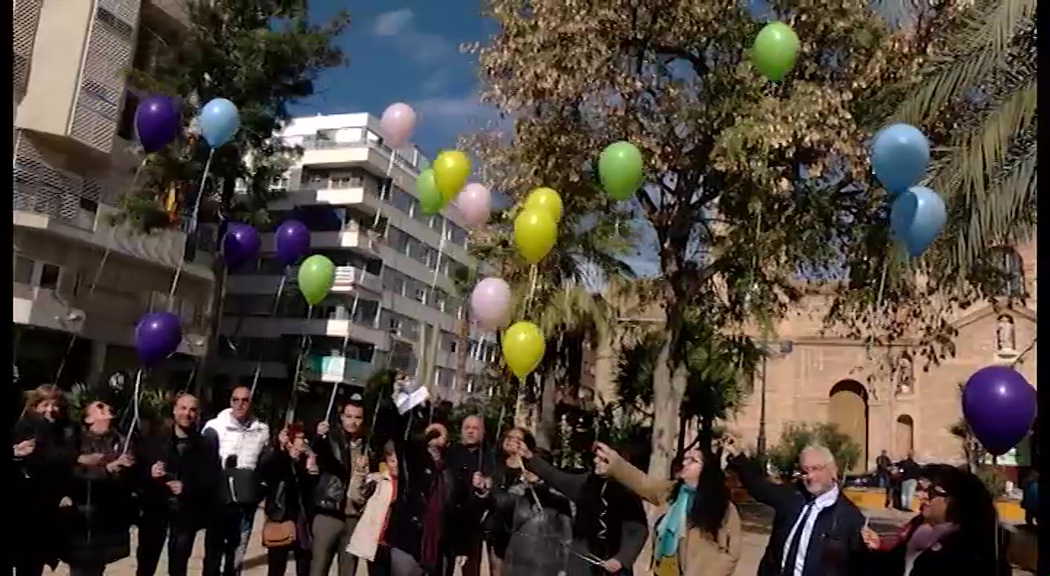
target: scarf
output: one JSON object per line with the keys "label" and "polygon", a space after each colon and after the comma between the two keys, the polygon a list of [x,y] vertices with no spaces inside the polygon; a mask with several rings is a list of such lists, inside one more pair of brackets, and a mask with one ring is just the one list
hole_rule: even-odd
{"label": "scarf", "polygon": [[939,542],[942,538],[958,530],[958,526],[955,523],[945,522],[936,525],[932,525],[924,523],[917,527],[913,532],[907,543],[907,552],[910,554],[916,554],[933,546]]}
{"label": "scarf", "polygon": [[423,525],[423,536],[421,550],[421,564],[425,567],[432,567],[437,566],[440,555],[442,514],[444,506],[444,483],[443,464],[435,461],[434,478],[427,504]]}
{"label": "scarf", "polygon": [[679,542],[681,536],[680,531],[685,522],[688,513],[694,500],[696,489],[682,483],[677,493],[667,512],[658,523],[656,529],[656,540],[655,555],[657,559],[676,555]]}

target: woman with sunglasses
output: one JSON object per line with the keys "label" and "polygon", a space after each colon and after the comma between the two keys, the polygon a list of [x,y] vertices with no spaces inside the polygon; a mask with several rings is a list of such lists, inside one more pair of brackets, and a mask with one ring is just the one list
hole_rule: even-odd
{"label": "woman with sunglasses", "polygon": [[921,468],[916,492],[921,512],[893,538],[883,538],[866,526],[862,531],[863,542],[872,552],[871,573],[888,576],[936,576],[967,573],[994,576],[1009,576],[1012,572],[1006,559],[1004,533],[1000,526],[992,497],[980,479],[972,473],[946,464],[932,464]]}

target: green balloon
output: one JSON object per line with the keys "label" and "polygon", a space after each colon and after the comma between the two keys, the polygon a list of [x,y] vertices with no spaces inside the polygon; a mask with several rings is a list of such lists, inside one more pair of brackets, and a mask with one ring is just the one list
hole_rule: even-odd
{"label": "green balloon", "polygon": [[429,168],[422,171],[417,178],[415,185],[421,208],[425,215],[433,215],[438,213],[444,206],[444,198],[437,189],[436,178],[434,170]]}
{"label": "green balloon", "polygon": [[598,165],[599,178],[606,193],[615,200],[622,201],[631,198],[640,188],[644,179],[644,171],[642,154],[636,146],[626,141],[620,141],[609,146],[600,154]]}
{"label": "green balloon", "polygon": [[302,262],[298,272],[298,287],[307,303],[312,306],[322,301],[328,294],[334,282],[335,266],[330,259],[322,255],[312,255]]}
{"label": "green balloon", "polygon": [[799,38],[789,26],[781,22],[773,22],[766,25],[759,33],[755,40],[752,50],[752,63],[761,74],[771,80],[777,81],[783,78],[795,65],[800,45]]}

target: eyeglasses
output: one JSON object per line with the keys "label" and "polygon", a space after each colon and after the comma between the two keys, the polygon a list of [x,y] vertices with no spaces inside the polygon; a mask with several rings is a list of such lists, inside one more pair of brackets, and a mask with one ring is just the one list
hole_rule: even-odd
{"label": "eyeglasses", "polygon": [[817,465],[813,466],[799,466],[798,470],[802,474],[806,475],[826,470],[829,467],[826,465]]}
{"label": "eyeglasses", "polygon": [[948,493],[942,488],[932,485],[920,485],[916,487],[916,492],[926,494],[928,498],[944,497],[948,497]]}

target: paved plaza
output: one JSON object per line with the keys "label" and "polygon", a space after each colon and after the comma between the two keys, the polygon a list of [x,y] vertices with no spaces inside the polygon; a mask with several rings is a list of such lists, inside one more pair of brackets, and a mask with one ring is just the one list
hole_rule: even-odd
{"label": "paved plaza", "polygon": [[[735,572],[735,576],[754,576],[768,539],[769,513],[762,505],[744,504],[741,508],[744,531],[742,555]],[[266,571],[265,558],[265,550],[261,545],[258,530],[263,520],[261,511],[257,516],[247,556],[245,576],[264,576]],[[908,514],[891,510],[865,510],[865,514],[869,517],[871,527],[880,533],[887,534],[895,532],[895,528],[910,518]],[[135,576],[135,558],[128,558],[110,566],[106,572],[106,576]],[[203,533],[199,533],[189,571],[190,576],[200,576],[203,553]],[[68,568],[63,564],[54,572],[44,572],[50,576],[68,576]],[[165,575],[166,557],[162,558],[156,575],[161,576]],[[1030,572],[1015,570],[1013,576],[1034,576]],[[356,576],[367,576],[367,570],[361,565]],[[286,574],[294,574],[294,568],[290,562]],[[334,565],[329,576],[337,576]],[[483,574],[488,575],[487,565],[483,570]],[[133,530],[133,550],[135,543],[135,534]]]}

